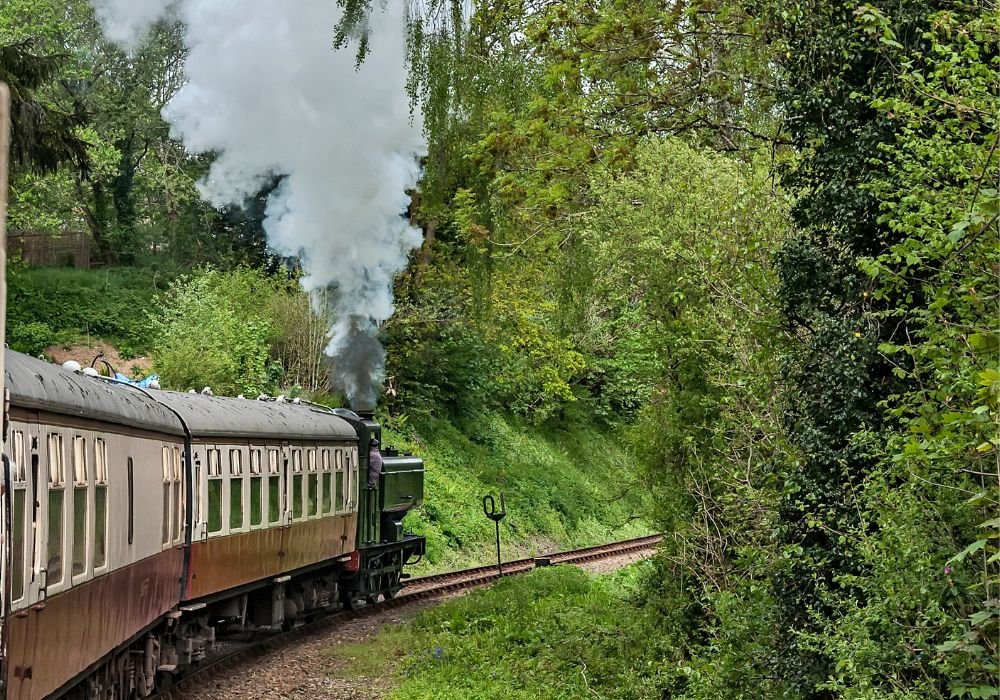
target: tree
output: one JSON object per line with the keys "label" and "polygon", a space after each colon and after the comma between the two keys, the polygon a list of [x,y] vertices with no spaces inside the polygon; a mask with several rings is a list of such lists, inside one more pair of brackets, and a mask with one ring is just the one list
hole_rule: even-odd
{"label": "tree", "polygon": [[[909,649],[914,630],[924,625],[916,590],[884,602],[875,584],[893,564],[891,539],[901,531],[890,527],[892,506],[882,497],[908,480],[894,436],[906,431],[899,399],[920,395],[913,357],[891,351],[919,339],[927,313],[940,314],[925,282],[938,274],[926,255],[899,255],[918,243],[914,216],[940,197],[913,193],[914,186],[955,192],[956,172],[940,173],[935,185],[930,185],[928,166],[942,156],[929,153],[949,140],[925,142],[940,126],[930,113],[926,122],[907,122],[897,110],[919,86],[910,70],[930,55],[941,71],[946,64],[927,27],[935,26],[943,15],[972,18],[982,11],[974,4],[962,7],[922,2],[856,4],[823,2],[775,11],[774,30],[783,50],[781,103],[796,153],[790,156],[782,180],[798,197],[792,214],[803,233],[779,253],[780,294],[785,322],[799,342],[787,358],[788,402],[786,428],[801,457],[784,471],[780,535],[788,563],[774,580],[784,628],[790,631],[781,644],[777,672],[791,679],[799,697],[826,698],[845,691],[920,697],[943,692],[942,680]],[[963,521],[944,498],[908,512],[910,527],[925,528]],[[915,627],[899,634],[887,631],[904,609]],[[882,17],[885,44],[871,38],[872,17]],[[892,268],[908,270],[893,283],[881,276]],[[896,157],[898,148],[909,157],[920,155],[912,164]],[[939,585],[928,582],[925,568],[919,576],[923,586]],[[937,394],[943,386],[935,381],[926,388]],[[886,472],[883,466],[894,459],[898,466]],[[871,260],[893,262],[872,267]],[[867,653],[869,666],[858,662]]]}
{"label": "tree", "polygon": [[11,157],[13,166],[34,170],[43,173],[54,172],[62,163],[71,163],[84,173],[89,165],[85,141],[78,135],[77,128],[86,123],[87,115],[80,102],[73,102],[69,111],[46,103],[38,93],[46,86],[52,83],[67,60],[64,54],[42,52],[35,41],[27,39],[5,43],[0,34],[0,80],[7,83],[11,91],[11,120],[12,124]]}

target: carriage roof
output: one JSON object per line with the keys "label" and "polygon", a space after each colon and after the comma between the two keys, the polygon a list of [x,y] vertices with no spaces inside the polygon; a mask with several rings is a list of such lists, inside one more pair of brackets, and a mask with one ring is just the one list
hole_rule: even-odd
{"label": "carriage roof", "polygon": [[139,391],[90,377],[15,351],[7,350],[5,363],[6,383],[13,406],[80,418],[112,423],[183,436],[183,429],[176,416],[165,406]]}
{"label": "carriage roof", "polygon": [[185,434],[178,415],[195,438],[227,438],[281,440],[356,440],[356,432],[348,422],[326,410],[305,405],[220,397],[160,390],[144,390],[87,376],[14,351],[6,350],[6,385],[10,391],[12,406],[178,435]]}
{"label": "carriage roof", "polygon": [[348,422],[332,414],[329,410],[306,405],[211,396],[170,391],[153,391],[153,396],[182,416],[194,438],[218,437],[259,438],[274,440],[357,440],[356,432]]}

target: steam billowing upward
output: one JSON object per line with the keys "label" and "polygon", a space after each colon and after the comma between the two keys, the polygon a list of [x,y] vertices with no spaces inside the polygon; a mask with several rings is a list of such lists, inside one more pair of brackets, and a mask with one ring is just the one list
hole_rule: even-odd
{"label": "steam billowing upward", "polygon": [[133,49],[157,19],[176,16],[185,26],[187,82],[163,111],[175,134],[191,152],[214,152],[217,157],[199,190],[215,206],[243,202],[275,174],[285,176],[269,200],[264,225],[271,246],[281,254],[299,257],[306,274],[301,284],[316,298],[329,289],[335,301],[327,352],[333,359],[335,381],[357,408],[373,408],[382,378],[385,354],[377,339],[377,323],[393,313],[392,280],[405,266],[408,252],[420,244],[420,235],[402,215],[418,175],[418,158],[424,148],[420,126],[412,122],[405,85],[403,2],[392,2],[373,14],[370,30],[373,49],[356,71],[354,51],[330,48],[339,14],[335,0],[92,0],[108,38]]}

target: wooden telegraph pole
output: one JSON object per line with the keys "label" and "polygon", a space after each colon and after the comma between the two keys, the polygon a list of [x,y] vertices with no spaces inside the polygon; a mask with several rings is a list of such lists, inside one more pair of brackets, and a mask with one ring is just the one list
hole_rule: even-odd
{"label": "wooden telegraph pole", "polygon": [[[11,135],[10,110],[10,92],[6,83],[0,82],[0,421],[0,438],[5,444],[7,435],[7,389],[5,385],[6,267],[6,225],[9,151]],[[7,456],[3,453],[0,474],[0,559],[4,572],[0,606],[0,700],[7,698],[8,640],[11,585],[10,576],[12,557],[12,551],[10,535],[12,522],[11,518],[10,463]]]}
{"label": "wooden telegraph pole", "polygon": [[0,397],[5,397],[5,359],[2,350],[6,342],[6,261],[7,257],[6,238],[6,223],[8,184],[8,165],[11,128],[10,119],[10,94],[8,86],[0,81]]}

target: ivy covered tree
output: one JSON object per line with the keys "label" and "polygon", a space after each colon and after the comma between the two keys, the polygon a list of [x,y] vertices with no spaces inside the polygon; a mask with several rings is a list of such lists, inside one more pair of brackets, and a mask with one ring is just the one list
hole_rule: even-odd
{"label": "ivy covered tree", "polygon": [[[775,579],[786,635],[777,668],[801,697],[831,697],[841,693],[875,693],[880,697],[947,697],[946,670],[934,661],[933,640],[943,631],[942,602],[927,597],[949,586],[941,540],[915,535],[936,523],[957,526],[968,519],[945,484],[927,501],[926,487],[941,479],[927,474],[925,487],[916,487],[912,438],[902,437],[954,400],[949,384],[967,385],[976,376],[957,335],[974,344],[986,310],[954,296],[955,287],[995,288],[984,275],[985,250],[959,243],[970,227],[973,241],[989,229],[990,164],[995,146],[996,45],[986,25],[995,29],[996,15],[979,6],[909,2],[865,5],[823,2],[777,12],[776,29],[784,51],[782,104],[794,150],[782,180],[798,197],[792,214],[803,234],[780,252],[780,297],[787,325],[801,342],[789,358],[787,430],[800,455],[784,477],[781,534],[788,562]],[[910,584],[894,579],[907,593],[888,590],[887,570],[906,562]],[[903,483],[915,488],[904,512],[893,491]],[[967,471],[955,449],[950,468]],[[929,550],[920,554],[908,548],[921,539]],[[954,367],[942,375],[944,357]],[[912,625],[896,634],[895,624]]]}

